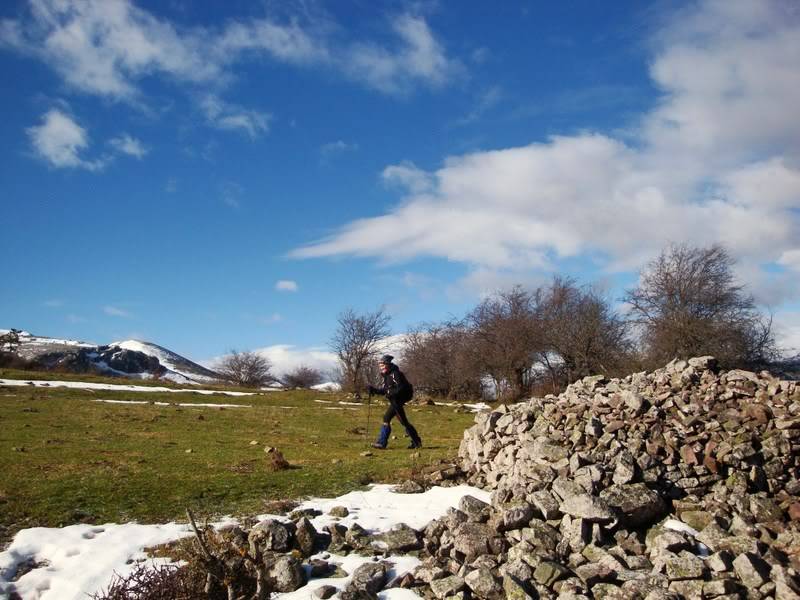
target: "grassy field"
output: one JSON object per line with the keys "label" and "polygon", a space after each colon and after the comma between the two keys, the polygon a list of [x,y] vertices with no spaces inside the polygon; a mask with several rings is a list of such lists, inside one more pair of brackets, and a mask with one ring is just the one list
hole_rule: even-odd
{"label": "grassy field", "polygon": [[[381,399],[373,399],[370,430],[365,440],[366,406],[340,405],[341,395],[304,391],[271,392],[237,398],[215,395],[107,391],[0,386],[0,543],[22,527],[64,525],[77,522],[157,522],[182,518],[187,505],[205,516],[263,513],[268,502],[312,495],[329,496],[345,492],[375,481],[396,481],[443,458],[454,457],[464,430],[474,418],[446,406],[407,406],[409,417],[422,434],[425,446],[415,458],[398,424],[388,451],[375,451],[372,457],[359,456],[374,437],[385,405]],[[193,403],[250,404],[250,408],[211,408],[101,403],[98,399]],[[264,448],[270,446],[280,449],[293,468],[270,473]]]}

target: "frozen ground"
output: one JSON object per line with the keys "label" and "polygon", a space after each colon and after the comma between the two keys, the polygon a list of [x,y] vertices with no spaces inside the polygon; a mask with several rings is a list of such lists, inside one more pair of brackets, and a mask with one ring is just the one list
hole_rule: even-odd
{"label": "frozen ground", "polygon": [[[85,600],[86,596],[106,587],[115,572],[124,576],[134,569],[137,561],[153,562],[145,556],[142,549],[190,535],[188,525],[172,523],[153,525],[125,523],[98,525],[75,525],[62,528],[33,528],[20,531],[6,550],[0,553],[0,597],[5,597],[15,590],[25,600]],[[376,485],[365,491],[357,491],[332,499],[312,499],[302,503],[301,508],[316,508],[324,513],[311,521],[318,529],[334,521],[327,513],[334,506],[346,506],[351,515],[338,521],[346,526],[356,522],[370,531],[385,531],[402,522],[418,530],[432,519],[442,516],[450,506],[457,506],[461,497],[468,494],[489,502],[489,493],[467,486],[447,488],[435,487],[422,494],[395,494],[390,485]],[[274,596],[286,600],[311,599],[313,590],[326,583],[342,589],[349,578],[311,580],[306,586],[294,592]],[[340,564],[348,574],[369,558],[364,557],[332,555],[329,559]],[[393,575],[399,575],[414,568],[419,562],[413,557],[399,556],[388,559],[395,563]],[[382,592],[379,597],[385,600],[401,600],[419,597],[409,590],[395,589]],[[13,582],[19,567],[26,564],[34,568]],[[228,517],[219,524],[233,523]],[[271,515],[260,515],[260,520]]]}

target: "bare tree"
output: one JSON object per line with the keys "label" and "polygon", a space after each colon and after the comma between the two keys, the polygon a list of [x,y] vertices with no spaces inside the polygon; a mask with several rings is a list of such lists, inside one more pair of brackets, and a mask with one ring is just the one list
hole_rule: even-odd
{"label": "bare tree", "polygon": [[323,382],[323,376],[320,370],[305,365],[301,365],[296,368],[282,377],[281,383],[288,388],[309,388]]}
{"label": "bare tree", "polygon": [[260,387],[276,380],[270,373],[272,365],[269,360],[264,356],[252,351],[242,351],[232,350],[230,354],[221,359],[216,366],[216,371],[222,375],[226,380],[243,387]]}
{"label": "bare tree", "polygon": [[716,356],[723,366],[757,365],[771,360],[775,354],[775,343],[771,328],[771,318],[764,315],[757,309],[754,299],[735,279],[732,269],[735,261],[721,245],[714,245],[708,248],[700,248],[683,245],[671,245],[641,271],[639,286],[627,292],[625,299],[630,305],[633,318],[641,326],[644,351],[653,362],[661,362],[677,357],[683,358],[710,354]]}
{"label": "bare tree", "polygon": [[629,327],[623,318],[613,310],[608,300],[590,286],[579,287],[573,279],[555,277],[545,292],[542,304],[546,326],[547,349],[540,361],[549,372],[554,389],[588,375],[603,373],[618,373],[628,364],[632,346],[629,336]]}
{"label": "bare tree", "polygon": [[404,371],[414,381],[417,392],[424,392],[430,395],[457,399],[481,397],[482,393],[482,375],[481,366],[477,353],[472,351],[474,343],[473,334],[464,322],[453,321],[441,324],[427,324],[414,329],[406,336],[403,357]]}
{"label": "bare tree", "polygon": [[391,319],[382,306],[377,311],[363,314],[358,314],[351,308],[344,311],[337,317],[337,328],[329,343],[332,350],[336,353],[341,365],[343,389],[359,394],[365,383],[366,367],[370,361],[380,350],[379,345],[381,340],[389,335],[388,325]]}
{"label": "bare tree", "polygon": [[484,299],[466,318],[474,333],[474,350],[478,354],[487,374],[493,379],[500,395],[513,400],[524,396],[530,389],[534,361],[546,350],[541,305],[541,291],[529,292],[518,286],[495,297]]}

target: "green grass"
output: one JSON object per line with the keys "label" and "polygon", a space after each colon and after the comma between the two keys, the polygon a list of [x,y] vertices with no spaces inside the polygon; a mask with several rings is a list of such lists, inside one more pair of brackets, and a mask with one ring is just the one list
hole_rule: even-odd
{"label": "green grass", "polygon": [[[98,523],[127,521],[154,522],[183,518],[185,506],[210,517],[226,514],[246,515],[264,511],[267,502],[279,499],[335,495],[358,488],[371,481],[395,481],[445,458],[455,457],[464,429],[474,421],[472,415],[455,412],[452,407],[408,405],[407,412],[426,442],[417,459],[407,449],[402,427],[395,425],[389,451],[375,451],[372,457],[359,456],[365,449],[364,427],[367,416],[367,407],[340,406],[336,395],[303,391],[265,393],[246,397],[206,396],[192,393],[93,391],[62,388],[0,387],[0,537],[6,537],[22,527],[59,526],[81,521]],[[170,402],[252,404],[252,408],[223,409],[98,403],[92,399],[139,400]],[[279,448],[293,468],[285,471],[269,472],[265,445]],[[374,439],[385,404],[373,401],[368,442]]]}

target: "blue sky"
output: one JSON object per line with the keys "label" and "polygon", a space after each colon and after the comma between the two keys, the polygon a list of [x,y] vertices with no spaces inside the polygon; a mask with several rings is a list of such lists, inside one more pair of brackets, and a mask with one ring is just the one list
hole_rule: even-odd
{"label": "blue sky", "polygon": [[800,345],[797,274],[800,269],[800,119],[800,16],[796,2],[728,1],[645,3],[425,2],[136,2],[128,0],[29,0],[0,5],[0,67],[6,84],[0,100],[0,198],[4,293],[0,295],[0,325],[48,335],[106,342],[133,337],[154,341],[192,358],[207,359],[233,348],[291,347],[297,360],[328,341],[340,310],[388,307],[396,333],[415,323],[462,314],[484,294],[517,283],[536,285],[558,272],[601,284],[614,299],[636,280],[636,271],[669,242],[725,243],[738,260],[738,272],[760,301],[774,309],[783,340]]}

